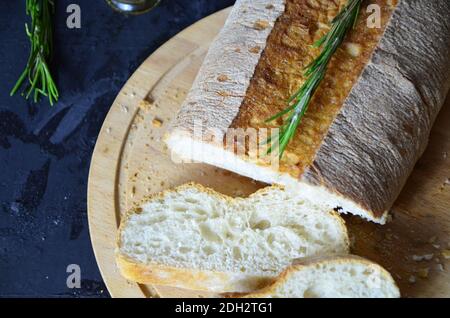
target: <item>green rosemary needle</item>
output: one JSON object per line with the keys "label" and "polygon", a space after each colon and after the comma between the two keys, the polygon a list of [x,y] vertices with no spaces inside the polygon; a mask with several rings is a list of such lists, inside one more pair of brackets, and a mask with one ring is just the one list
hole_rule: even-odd
{"label": "green rosemary needle", "polygon": [[315,47],[323,47],[319,56],[305,68],[305,75],[307,78],[303,85],[288,101],[288,107],[265,121],[271,122],[281,117],[288,115],[279,129],[278,138],[278,145],[272,143],[272,138],[268,139],[267,143],[271,143],[268,153],[271,153],[275,147],[279,149],[279,157],[281,158],[289,143],[295,135],[296,131],[302,120],[307,110],[313,96],[325,76],[328,65],[337,49],[339,48],[349,30],[355,26],[359,15],[362,0],[348,0],[346,5],[332,21],[330,31],[313,45]]}
{"label": "green rosemary needle", "polygon": [[52,54],[53,47],[52,46],[53,39],[52,30],[52,15],[54,8],[54,0],[26,0],[26,14],[31,17],[31,25],[25,24],[25,29],[31,45],[29,58],[26,67],[16,83],[10,94],[12,97],[26,81],[27,83],[22,94],[27,100],[32,94],[34,102],[37,102],[41,96],[47,96],[51,105],[58,100],[59,94],[55,83],[49,70],[48,61]]}

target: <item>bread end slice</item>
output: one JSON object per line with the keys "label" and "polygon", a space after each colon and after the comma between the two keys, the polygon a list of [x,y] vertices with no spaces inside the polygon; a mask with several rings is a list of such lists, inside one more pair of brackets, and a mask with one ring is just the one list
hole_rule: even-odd
{"label": "bread end slice", "polygon": [[259,291],[245,295],[244,298],[400,298],[400,292],[395,282],[390,274],[382,267],[363,258],[352,255],[316,257],[298,261],[284,271],[276,280],[273,284]]}

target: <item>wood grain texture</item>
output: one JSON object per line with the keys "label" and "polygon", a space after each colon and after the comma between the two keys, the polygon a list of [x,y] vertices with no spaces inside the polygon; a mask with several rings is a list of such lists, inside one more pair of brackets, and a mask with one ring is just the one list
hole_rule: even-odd
{"label": "wood grain texture", "polygon": [[[209,17],[190,27],[165,44],[144,62],[119,93],[106,119],[96,145],[91,165],[88,194],[89,227],[96,258],[107,287],[113,297],[148,297],[157,293],[164,297],[203,297],[211,295],[190,291],[164,287],[155,287],[128,282],[120,276],[114,260],[116,233],[121,216],[133,203],[139,201],[144,195],[156,192],[191,181],[195,181],[225,194],[237,196],[245,196],[264,186],[253,181],[216,168],[200,164],[177,165],[171,161],[161,139],[189,90],[210,44],[223,25],[229,11],[225,10]],[[429,147],[417,165],[393,209],[393,219],[384,226],[367,223],[356,217],[346,217],[353,240],[353,250],[355,254],[367,257],[389,269],[399,285],[404,296],[415,297],[425,296],[438,297],[450,296],[450,261],[441,256],[442,251],[450,248],[450,184],[445,184],[450,175],[450,100],[447,101],[432,131]],[[418,257],[433,254],[432,260],[414,261]],[[425,272],[429,269],[428,278],[420,278]],[[411,277],[415,278],[415,283],[408,282]]]}

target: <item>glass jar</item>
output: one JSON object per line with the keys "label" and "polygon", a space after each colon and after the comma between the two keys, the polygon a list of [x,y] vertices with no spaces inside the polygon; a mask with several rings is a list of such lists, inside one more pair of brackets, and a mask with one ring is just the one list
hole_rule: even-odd
{"label": "glass jar", "polygon": [[134,14],[139,14],[144,13],[150,10],[159,4],[161,0],[106,0],[109,5],[114,9],[120,12]]}

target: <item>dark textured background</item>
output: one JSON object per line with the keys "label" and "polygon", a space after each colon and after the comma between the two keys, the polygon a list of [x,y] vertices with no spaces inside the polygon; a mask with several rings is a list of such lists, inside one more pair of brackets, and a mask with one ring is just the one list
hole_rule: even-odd
{"label": "dark textured background", "polygon": [[[53,297],[107,297],[108,293],[102,281],[92,250],[88,231],[86,199],[88,173],[92,152],[102,123],[117,93],[132,73],[150,54],[171,37],[194,22],[216,11],[233,4],[233,0],[163,0],[159,7],[144,15],[127,17],[111,10],[103,0],[58,0],[55,22],[55,52],[53,69],[61,96],[60,101],[52,108],[44,100],[36,105],[27,102],[20,96],[9,97],[9,92],[26,63],[29,45],[24,33],[25,14],[24,9],[25,0],[1,1],[0,20],[1,47],[0,52],[0,297],[48,296]],[[67,29],[66,24],[66,6],[71,3],[80,4],[83,24],[80,29]],[[73,263],[81,266],[82,288],[73,290],[66,287],[67,266]]]}

